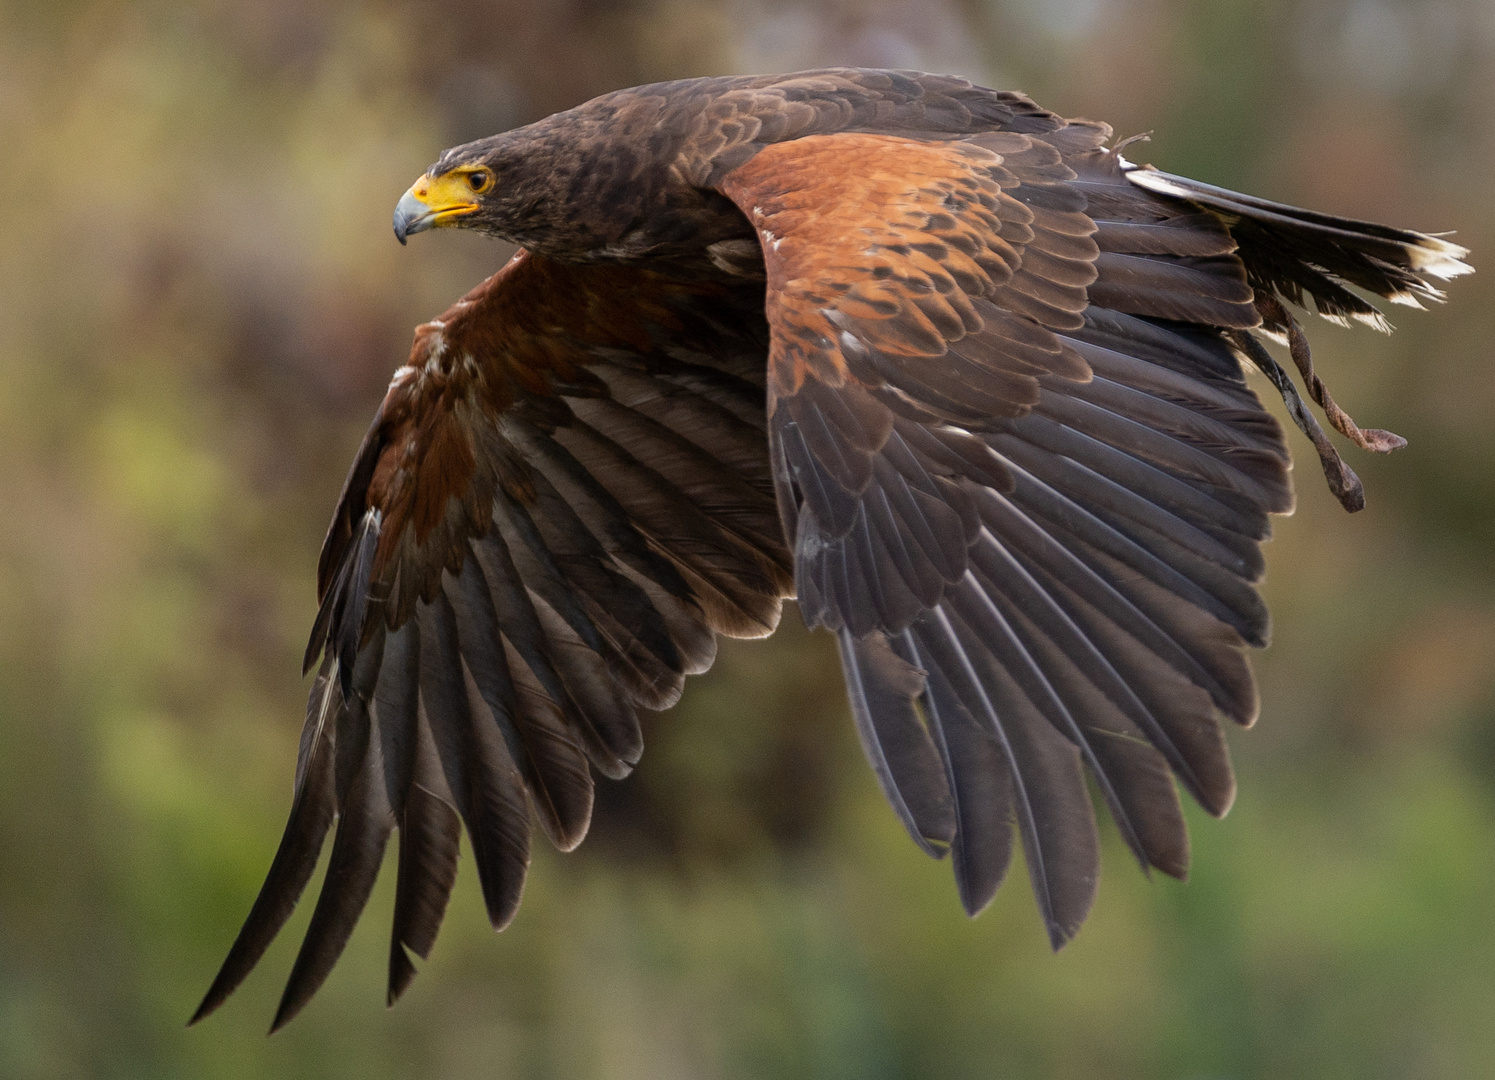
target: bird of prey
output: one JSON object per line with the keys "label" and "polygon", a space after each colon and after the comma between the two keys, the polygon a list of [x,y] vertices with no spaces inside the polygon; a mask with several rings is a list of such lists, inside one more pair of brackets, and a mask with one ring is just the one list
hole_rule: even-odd
{"label": "bird of prey", "polygon": [[1358,427],[1328,397],[1289,304],[1389,329],[1365,293],[1412,306],[1443,297],[1430,280],[1469,273],[1465,249],[1439,237],[1284,206],[1129,162],[1104,123],[1059,118],[1021,95],[916,72],[834,69],[786,75],[695,79],[620,90],[531,125],[445,151],[397,203],[395,236],[457,226],[519,244],[518,255],[416,334],[349,472],[321,553],[307,670],[316,665],[286,831],[263,888],[195,1019],[217,1008],[250,971],[291,913],[337,820],[326,879],[274,1022],[279,1028],[309,1000],[333,966],[368,898],[393,831],[400,837],[387,998],[399,997],[432,947],[454,882],[464,826],[493,927],[515,916],[536,824],[563,851],[587,833],[596,775],[620,779],[641,759],[640,710],[665,710],[712,661],[717,637],[771,634],[785,598],[836,637],[857,733],[889,803],[919,848],[952,861],[961,904],[978,913],[1004,879],[1017,837],[1054,948],[1076,933],[1096,894],[1099,840],[1087,773],[1139,864],[1182,877],[1189,855],[1177,787],[1219,816],[1235,790],[1221,722],[1252,723],[1259,703],[1244,647],[1267,644],[1269,617],[1257,592],[1270,516],[1293,509],[1285,435],[1243,379],[1246,363],[1267,372],[1349,510],[1363,505],[1362,490],[1260,337],[1282,340],[1334,428],[1369,450],[1395,449],[1399,437]]}

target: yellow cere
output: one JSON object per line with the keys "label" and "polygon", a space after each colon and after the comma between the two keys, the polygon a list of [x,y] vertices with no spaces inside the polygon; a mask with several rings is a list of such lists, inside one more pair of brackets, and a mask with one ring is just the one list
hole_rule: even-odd
{"label": "yellow cere", "polygon": [[427,174],[421,176],[408,192],[411,197],[430,208],[432,216],[429,220],[430,226],[441,226],[453,218],[473,212],[479,208],[478,195],[490,189],[493,183],[492,172],[486,168],[465,168],[448,173],[434,179]]}

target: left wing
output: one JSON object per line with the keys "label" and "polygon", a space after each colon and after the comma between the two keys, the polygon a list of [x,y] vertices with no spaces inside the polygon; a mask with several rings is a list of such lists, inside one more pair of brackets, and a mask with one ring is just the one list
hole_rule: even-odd
{"label": "left wing", "polygon": [[[1269,515],[1292,506],[1282,431],[1244,384],[1238,357],[1221,332],[1260,322],[1234,240],[1217,217],[1177,210],[1124,182],[1096,124],[1075,123],[1051,132],[988,132],[952,142],[869,134],[812,136],[763,148],[721,184],[759,231],[768,271],[770,449],[804,617],[837,633],[859,732],[885,792],[917,843],[936,855],[950,847],[963,903],[971,913],[987,904],[1009,866],[1014,832],[1021,837],[1037,901],[1056,948],[1075,933],[1092,903],[1099,869],[1096,825],[1082,769],[1087,769],[1140,862],[1182,876],[1189,846],[1170,772],[1213,814],[1228,808],[1235,788],[1217,714],[1250,723],[1257,699],[1241,646],[1266,643],[1267,614],[1255,590]],[[1087,196],[1076,168],[1111,190]]]}
{"label": "left wing", "polygon": [[650,269],[562,266],[525,252],[417,334],[409,362],[398,370],[346,482],[318,566],[320,608],[305,657],[308,669],[322,657],[307,709],[289,823],[262,892],[194,1020],[214,1010],[248,974],[285,922],[310,878],[334,816],[338,821],[327,877],[273,1026],[282,1026],[310,999],[338,958],[371,892],[390,834],[399,829],[400,849],[387,996],[402,994],[433,944],[456,874],[459,834],[467,828],[491,922],[499,929],[515,914],[527,869],[532,818],[563,851],[581,842],[591,816],[593,768],[610,777],[626,775],[642,751],[637,709],[665,709],[678,698],[686,675],[711,665],[717,632],[746,638],[770,634],[792,585],[766,455],[761,288],[679,280]]}

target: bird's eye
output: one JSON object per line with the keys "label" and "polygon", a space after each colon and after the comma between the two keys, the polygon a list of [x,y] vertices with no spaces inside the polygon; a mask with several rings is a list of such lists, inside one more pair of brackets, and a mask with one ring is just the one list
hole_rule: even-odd
{"label": "bird's eye", "polygon": [[480,170],[468,174],[466,178],[471,190],[475,193],[482,193],[490,187],[492,182],[492,174],[485,170]]}

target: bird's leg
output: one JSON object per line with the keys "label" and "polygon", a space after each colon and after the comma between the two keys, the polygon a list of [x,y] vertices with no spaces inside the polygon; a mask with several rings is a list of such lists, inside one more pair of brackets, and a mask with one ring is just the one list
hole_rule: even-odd
{"label": "bird's leg", "polygon": [[1332,426],[1364,450],[1386,453],[1406,446],[1406,439],[1389,431],[1374,428],[1362,429],[1334,402],[1322,380],[1314,370],[1307,336],[1296,319],[1274,295],[1257,290],[1255,305],[1269,323],[1277,323],[1285,327],[1291,355],[1303,378],[1311,396],[1323,409]]}
{"label": "bird's leg", "polygon": [[1364,508],[1365,502],[1362,482],[1352,469],[1344,462],[1328,437],[1300,396],[1289,375],[1254,334],[1246,330],[1231,330],[1227,335],[1256,365],[1278,390],[1292,419],[1313,444],[1319,456],[1325,477],[1332,492],[1348,512],[1354,513]]}

